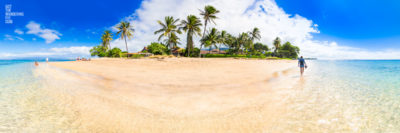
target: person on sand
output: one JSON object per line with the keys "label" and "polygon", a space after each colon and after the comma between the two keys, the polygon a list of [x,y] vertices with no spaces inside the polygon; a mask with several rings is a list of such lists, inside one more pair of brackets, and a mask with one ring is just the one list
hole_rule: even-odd
{"label": "person on sand", "polygon": [[300,67],[300,71],[301,75],[302,76],[304,72],[304,69],[307,68],[307,65],[303,57],[304,56],[301,56],[298,61],[298,66]]}
{"label": "person on sand", "polygon": [[39,66],[39,64],[36,60],[34,64],[36,65],[34,66]]}

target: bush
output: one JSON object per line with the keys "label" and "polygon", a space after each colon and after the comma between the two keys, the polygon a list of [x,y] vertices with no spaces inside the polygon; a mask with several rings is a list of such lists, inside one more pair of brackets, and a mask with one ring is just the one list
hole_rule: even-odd
{"label": "bush", "polygon": [[262,51],[269,51],[269,50],[268,46],[258,42],[254,44],[254,50],[257,51],[261,52]]}
{"label": "bush", "polygon": [[237,55],[223,54],[206,54],[205,57],[208,58],[247,58],[247,55]]}
{"label": "bush", "polygon": [[163,45],[159,43],[150,43],[152,44],[147,47],[148,48],[148,52],[149,52],[155,55],[162,55],[167,53],[167,49],[166,46]]}
{"label": "bush", "polygon": [[122,57],[122,53],[121,49],[117,48],[114,48],[108,51],[107,52],[107,57],[120,57],[118,58]]}
{"label": "bush", "polygon": [[271,57],[273,54],[273,52],[265,52],[265,54],[264,55],[268,57]]}
{"label": "bush", "polygon": [[132,54],[130,58],[134,58],[135,59],[144,57],[144,55],[142,54],[133,54],[133,56]]}
{"label": "bush", "polygon": [[290,42],[286,42],[285,44],[280,47],[276,56],[278,57],[285,58],[297,58],[300,50],[299,47],[293,45],[292,46]]}
{"label": "bush", "polygon": [[198,57],[200,53],[200,49],[199,48],[195,48],[191,51],[190,56],[193,57]]}
{"label": "bush", "polygon": [[93,56],[103,57],[107,56],[106,49],[108,49],[100,45],[98,46],[93,47],[90,51],[92,57]]}
{"label": "bush", "polygon": [[126,58],[127,57],[127,53],[128,52],[124,51],[122,52],[121,53],[121,57]]}

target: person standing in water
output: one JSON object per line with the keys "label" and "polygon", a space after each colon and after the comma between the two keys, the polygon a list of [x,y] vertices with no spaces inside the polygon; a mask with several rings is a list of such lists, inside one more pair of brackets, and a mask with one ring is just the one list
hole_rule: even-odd
{"label": "person standing in water", "polygon": [[304,56],[301,56],[298,61],[298,66],[300,67],[300,71],[301,75],[302,76],[304,72],[304,69],[307,68],[307,65],[303,57]]}

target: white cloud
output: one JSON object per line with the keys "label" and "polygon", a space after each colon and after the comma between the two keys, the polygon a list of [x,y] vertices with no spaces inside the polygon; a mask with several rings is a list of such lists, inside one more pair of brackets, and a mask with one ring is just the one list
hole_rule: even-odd
{"label": "white cloud", "polygon": [[49,51],[57,53],[75,54],[85,55],[89,55],[89,52],[92,47],[81,46],[79,47],[69,47],[55,48],[51,48]]}
{"label": "white cloud", "polygon": [[14,36],[6,34],[3,36],[5,37],[4,40],[12,41],[16,40],[20,40],[23,41],[24,39],[18,36]]}
{"label": "white cloud", "polygon": [[20,37],[16,36],[15,37],[16,39],[21,40],[23,41],[24,39]]}
{"label": "white cloud", "polygon": [[79,46],[75,47],[68,47],[56,48],[52,48],[44,50],[41,50],[41,52],[36,52],[16,53],[0,53],[0,59],[5,59],[20,58],[39,57],[61,58],[74,58],[79,56],[82,57],[86,57],[90,56],[89,49],[90,51],[91,47],[83,46]]}
{"label": "white cloud", "polygon": [[[278,36],[285,41],[289,41],[301,48],[301,54],[308,57],[344,59],[347,58],[367,58],[371,59],[382,58],[400,58],[400,53],[393,50],[377,51],[370,51],[362,49],[338,45],[334,42],[329,42],[314,40],[312,34],[319,33],[317,24],[315,24],[310,20],[299,15],[292,15],[288,14],[276,4],[274,0],[238,0],[234,1],[230,0],[167,0],[144,0],[139,8],[130,16],[128,16],[122,19],[129,21],[133,24],[136,31],[134,34],[134,39],[128,41],[129,50],[132,52],[139,51],[145,46],[157,40],[157,36],[153,34],[160,26],[155,22],[158,20],[163,20],[165,16],[173,16],[176,18],[185,19],[187,15],[191,14],[199,16],[199,9],[203,9],[205,5],[212,5],[221,11],[217,16],[220,18],[216,20],[217,25],[210,24],[208,27],[214,27],[225,30],[232,34],[237,35],[242,32],[248,31],[255,27],[260,29],[262,38],[261,42],[267,43],[271,46],[273,40]],[[116,38],[111,45],[125,50],[125,41]],[[182,44],[185,44],[185,34],[180,35]],[[195,42],[198,47],[198,37]]]}
{"label": "white cloud", "polygon": [[41,28],[41,25],[35,22],[31,21],[26,26],[26,28],[28,28],[27,34],[33,34],[44,39],[47,44],[51,43],[60,38],[59,36],[63,36],[58,31],[50,29]]}
{"label": "white cloud", "polygon": [[24,34],[24,32],[23,31],[19,29],[15,29],[14,32],[20,35]]}
{"label": "white cloud", "polygon": [[5,37],[4,40],[6,40],[13,41],[14,39],[11,35],[5,34],[4,37]]}

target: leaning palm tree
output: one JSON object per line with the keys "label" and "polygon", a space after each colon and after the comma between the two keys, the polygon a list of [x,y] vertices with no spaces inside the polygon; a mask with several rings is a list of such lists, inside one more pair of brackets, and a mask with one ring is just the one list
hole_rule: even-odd
{"label": "leaning palm tree", "polygon": [[112,35],[111,31],[107,30],[105,31],[104,32],[101,38],[102,42],[102,46],[107,50],[111,48],[110,45],[110,41],[114,40],[112,39]]}
{"label": "leaning palm tree", "polygon": [[219,34],[220,34],[217,30],[216,28],[212,28],[211,32],[204,37],[203,38],[201,41],[204,46],[205,44],[205,47],[209,47],[210,51],[209,51],[210,53],[213,46],[216,48],[217,48],[217,45],[215,44],[219,43]]}
{"label": "leaning palm tree", "polygon": [[[178,27],[177,22],[180,20],[178,19],[175,20],[172,16],[166,16],[164,22],[165,20],[164,24],[162,21],[158,20],[158,24],[162,26],[162,28],[154,32],[154,34],[158,34],[161,33],[161,34],[158,39],[159,42],[163,37],[168,37],[170,41],[172,39],[170,38],[174,36],[171,34],[175,34],[177,33],[181,34],[181,32],[179,28]],[[165,45],[169,46],[170,51],[170,55],[172,53],[171,49],[173,48],[169,41],[166,42],[169,42]]]}
{"label": "leaning palm tree", "polygon": [[219,37],[219,44],[220,44],[218,48],[218,52],[220,53],[221,44],[226,45],[227,43],[228,37],[227,39],[228,35],[227,33],[224,29],[219,36],[218,39]]}
{"label": "leaning palm tree", "polygon": [[278,37],[274,40],[273,44],[275,48],[274,50],[274,54],[276,57],[277,53],[277,52],[281,45],[281,41],[279,37]]}
{"label": "leaning palm tree", "polygon": [[[204,22],[204,30],[202,36],[203,34],[203,38],[204,38],[208,22],[213,22],[215,24],[214,18],[215,19],[217,19],[216,14],[219,13],[219,10],[218,10],[214,7],[210,5],[206,5],[208,6],[205,6],[204,11],[200,10],[200,15],[203,16]],[[200,47],[200,52],[201,50],[203,44],[201,44]],[[199,54],[199,57],[201,57],[201,54]]]}
{"label": "leaning palm tree", "polygon": [[200,26],[202,25],[200,19],[198,18],[194,15],[189,15],[188,17],[187,15],[187,20],[183,20],[182,19],[181,24],[183,27],[180,28],[183,29],[186,33],[187,31],[187,44],[186,49],[188,58],[190,56],[190,52],[192,51],[194,46],[193,43],[193,36],[195,35],[201,36],[201,31]]}
{"label": "leaning palm tree", "polygon": [[125,41],[127,54],[128,52],[129,54],[127,42],[126,38],[130,39],[134,36],[133,35],[134,30],[132,24],[131,26],[129,22],[120,22],[120,24],[116,27],[118,31],[116,34],[118,35],[116,36],[120,35],[120,39],[124,39]]}

